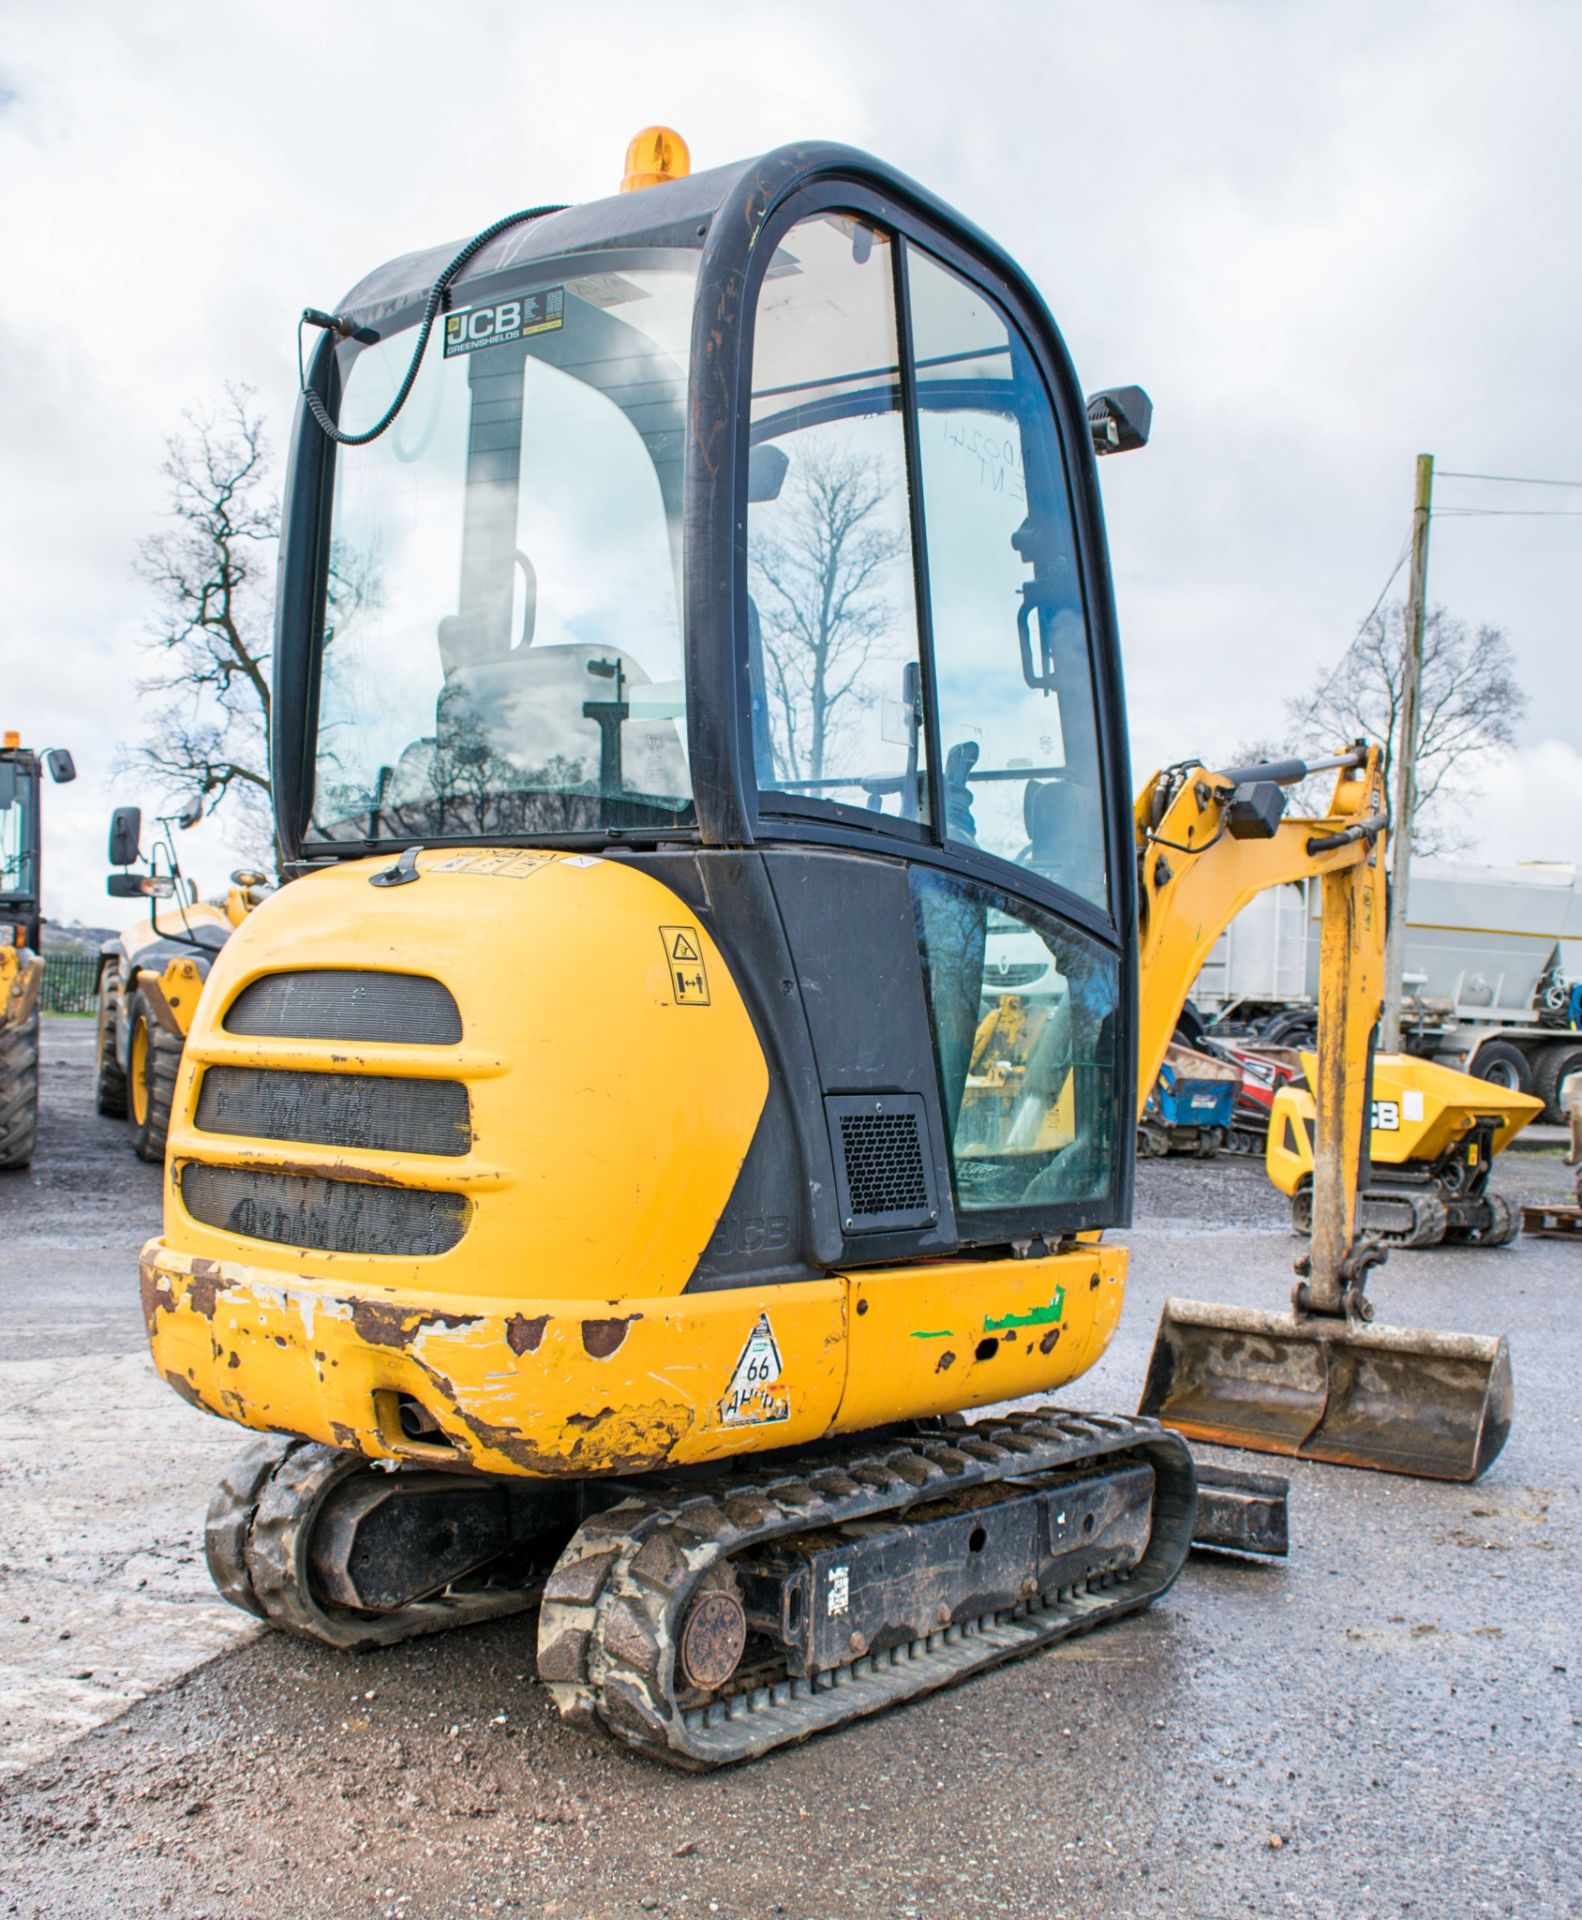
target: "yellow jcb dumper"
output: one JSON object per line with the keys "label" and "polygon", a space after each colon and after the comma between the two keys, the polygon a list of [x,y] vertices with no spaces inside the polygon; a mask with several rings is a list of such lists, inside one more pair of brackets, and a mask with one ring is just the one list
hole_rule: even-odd
{"label": "yellow jcb dumper", "polygon": [[[1170,1298],[1161,1317],[1140,1409],[1196,1439],[1346,1464],[1463,1480],[1476,1479],[1502,1449],[1512,1417],[1512,1384],[1505,1336],[1435,1333],[1375,1325],[1365,1284],[1387,1253],[1377,1237],[1358,1230],[1358,1194],[1367,1189],[1373,1043],[1381,1005],[1385,932],[1383,785],[1377,748],[1358,748],[1312,764],[1294,760],[1216,773],[1193,762],[1164,771],[1145,787],[1134,810],[1143,978],[1139,1106],[1168,1044],[1184,993],[1224,926],[1259,890],[1313,874],[1320,876],[1322,905],[1317,1051],[1311,1067],[1312,1109],[1306,1216],[1312,1246],[1299,1260],[1290,1314]],[[1329,815],[1322,819],[1286,817],[1284,786],[1331,767],[1337,774]]]}
{"label": "yellow jcb dumper", "polygon": [[[1150,406],[1135,387],[1084,399],[1047,309],[1011,259],[920,188],[861,152],[805,145],[687,178],[679,141],[661,131],[636,142],[630,195],[510,217],[461,247],[404,255],[322,313],[290,465],[275,660],[274,805],[292,879],[219,952],[186,1044],[170,1123],[165,1230],[143,1253],[143,1298],[156,1365],[189,1401],[271,1437],[240,1458],[210,1509],[208,1560],[223,1593],[275,1624],[343,1646],[373,1645],[539,1603],[539,1672],[566,1713],[674,1765],[712,1767],[807,1737],[1147,1605],[1174,1581],[1194,1531],[1195,1475],[1185,1442],[1152,1420],[1039,1406],[962,1425],[959,1412],[1069,1386],[1105,1351],[1122,1307],[1134,1151],[1138,969],[1124,701],[1093,458],[1143,444]],[[1051,977],[1027,1056],[1006,1072],[985,1024],[1027,969]]]}

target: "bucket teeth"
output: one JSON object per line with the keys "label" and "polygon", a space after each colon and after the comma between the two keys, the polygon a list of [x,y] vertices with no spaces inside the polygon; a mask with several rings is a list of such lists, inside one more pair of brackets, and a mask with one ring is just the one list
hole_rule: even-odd
{"label": "bucket teeth", "polygon": [[1508,1347],[1504,1337],[1446,1334],[1378,1325],[1356,1327],[1338,1319],[1306,1318],[1170,1298],[1161,1316],[1139,1411],[1199,1441],[1339,1464],[1459,1481],[1477,1480],[1499,1454],[1511,1425],[1513,1393]]}

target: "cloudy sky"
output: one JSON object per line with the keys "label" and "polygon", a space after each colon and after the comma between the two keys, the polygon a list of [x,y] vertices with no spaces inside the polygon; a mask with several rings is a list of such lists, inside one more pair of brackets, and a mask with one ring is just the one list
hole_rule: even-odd
{"label": "cloudy sky", "polygon": [[[104,825],[115,800],[154,802],[110,778],[116,747],[140,727],[135,691],[150,602],[130,565],[139,539],[159,524],[163,439],[232,379],[253,384],[281,445],[294,401],[294,321],[394,254],[472,232],[517,205],[598,197],[616,188],[627,137],[653,120],[682,129],[701,168],[803,137],[837,138],[882,154],[997,235],[1044,290],[1088,388],[1141,381],[1157,406],[1153,446],[1103,468],[1138,771],[1194,751],[1212,758],[1280,725],[1281,702],[1339,656],[1385,581],[1407,533],[1416,452],[1457,470],[1582,481],[1582,389],[1579,384],[1582,9],[1561,0],[1389,5],[1263,0],[977,0],[801,0],[787,7],[390,0],[352,11],[278,0],[0,1],[0,724],[77,754],[79,783],[48,794],[46,910],[60,917],[114,923],[103,889]],[[1434,525],[1431,594],[1463,617],[1509,630],[1532,702],[1519,753],[1484,775],[1473,826],[1486,859],[1582,858],[1582,492],[1443,481],[1437,504],[1503,509]],[[189,868],[212,890],[232,861],[221,819],[188,837]]]}

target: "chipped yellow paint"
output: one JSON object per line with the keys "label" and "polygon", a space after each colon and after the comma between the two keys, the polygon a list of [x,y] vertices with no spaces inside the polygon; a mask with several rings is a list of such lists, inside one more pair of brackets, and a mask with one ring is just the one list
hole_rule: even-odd
{"label": "chipped yellow paint", "polygon": [[[889,1421],[943,1413],[1060,1388],[1093,1366],[1113,1338],[1123,1302],[1128,1250],[1105,1244],[1035,1260],[951,1261],[851,1276],[846,1390],[835,1426],[838,1432],[858,1432]],[[1060,1288],[1065,1289],[1060,1322],[991,1332],[989,1322],[1033,1314],[1048,1307]],[[914,1330],[951,1329],[945,1338],[913,1339]]]}
{"label": "chipped yellow paint", "polygon": [[[542,1297],[507,1310],[495,1295],[436,1297],[429,1291],[363,1288],[351,1299],[331,1283],[176,1254],[155,1241],[143,1251],[143,1301],[156,1366],[183,1396],[247,1427],[301,1434],[379,1457],[434,1458],[436,1448],[403,1438],[385,1397],[410,1394],[431,1413],[460,1456],[488,1472],[545,1476],[632,1472],[810,1441],[830,1429],[843,1387],[845,1284],[834,1278],[798,1286],[604,1302]],[[761,1313],[771,1316],[790,1418],[763,1426],[724,1426],[717,1415],[721,1395]]]}

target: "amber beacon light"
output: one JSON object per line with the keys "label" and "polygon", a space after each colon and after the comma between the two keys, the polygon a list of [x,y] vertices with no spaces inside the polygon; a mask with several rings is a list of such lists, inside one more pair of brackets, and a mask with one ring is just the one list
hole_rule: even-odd
{"label": "amber beacon light", "polygon": [[671,180],[684,178],[690,173],[690,154],[685,140],[672,129],[661,126],[644,128],[630,143],[627,151],[621,191],[628,192],[660,185]]}

